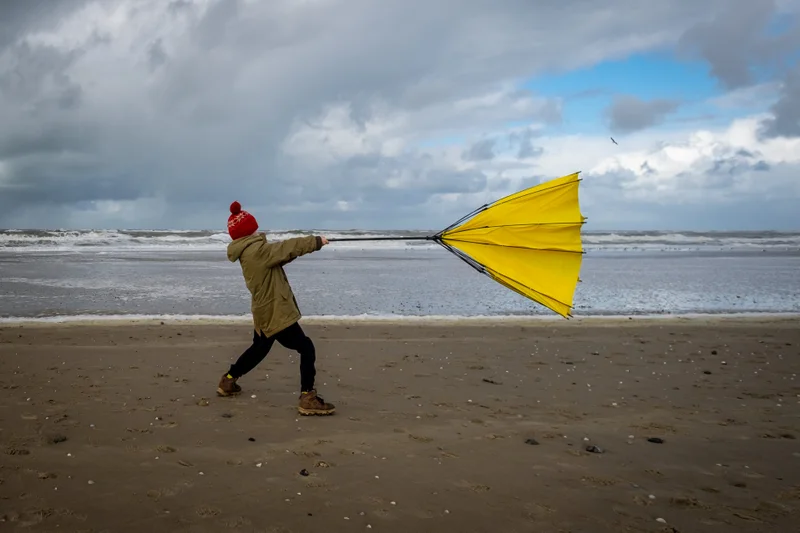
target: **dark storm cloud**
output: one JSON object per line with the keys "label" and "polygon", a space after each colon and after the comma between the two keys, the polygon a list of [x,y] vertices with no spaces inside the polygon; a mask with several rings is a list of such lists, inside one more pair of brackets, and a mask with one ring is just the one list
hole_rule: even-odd
{"label": "dark storm cloud", "polygon": [[474,161],[481,161],[490,160],[495,157],[494,148],[495,148],[496,140],[492,138],[487,138],[476,142],[464,152],[462,156],[465,160]]}
{"label": "dark storm cloud", "polygon": [[766,119],[763,124],[763,134],[768,137],[800,137],[800,63],[788,73],[783,83],[779,98],[771,108],[773,117]]}
{"label": "dark storm cloud", "polygon": [[33,106],[40,110],[44,106],[53,106],[63,108],[73,108],[81,94],[81,87],[71,77],[68,72],[69,67],[76,61],[83,52],[81,49],[61,50],[51,46],[32,46],[26,43],[22,43],[7,49],[10,59],[5,68],[4,76],[0,77],[0,93],[7,104],[20,104]]}
{"label": "dark storm cloud", "polygon": [[38,30],[51,28],[58,23],[59,19],[85,4],[87,0],[3,0],[0,4],[0,52],[4,48],[29,32]]}
{"label": "dark storm cloud", "polygon": [[517,147],[516,157],[519,159],[523,159],[537,157],[541,156],[545,152],[542,147],[534,145],[533,140],[540,135],[540,133],[530,128],[526,128],[521,132],[513,132],[507,136],[508,143],[513,147]]}
{"label": "dark storm cloud", "polygon": [[[729,90],[751,85],[757,81],[757,71],[762,76],[771,71],[775,77],[784,79],[784,88],[780,99],[771,109],[774,116],[765,122],[763,132],[767,137],[784,136],[791,137],[800,135],[800,99],[798,95],[800,68],[797,64],[797,52],[800,48],[800,14],[795,4],[790,11],[781,11],[781,7],[786,8],[791,5],[773,0],[753,0],[707,18],[686,32],[681,38],[680,49],[703,58],[710,64],[712,74]],[[782,27],[771,26],[777,16],[782,17]]]}
{"label": "dark storm cloud", "polygon": [[730,9],[720,13],[715,13],[686,32],[681,39],[682,49],[698,55],[707,60],[711,67],[711,73],[727,87],[732,89],[751,84],[754,80],[754,66],[763,69],[769,67],[780,69],[786,56],[795,52],[800,46],[800,25],[796,13],[790,13],[791,20],[786,30],[781,32],[769,31],[769,26],[778,12],[778,3],[774,0],[753,0],[743,3],[732,4]]}
{"label": "dark storm cloud", "polygon": [[541,147],[533,145],[531,140],[529,139],[524,141],[521,145],[517,154],[517,157],[521,159],[536,157],[540,156],[544,153],[544,149]]}
{"label": "dark storm cloud", "polygon": [[168,59],[168,57],[163,47],[161,39],[156,39],[150,46],[147,53],[148,61],[151,69],[155,69],[165,64]]}
{"label": "dark storm cloud", "polygon": [[770,166],[762,159],[760,154],[756,154],[743,150],[729,156],[721,156],[714,161],[711,169],[706,172],[706,175],[714,178],[712,183],[706,181],[706,185],[713,187],[728,186],[732,183],[725,181],[720,181],[720,179],[734,179],[738,176],[755,171],[763,172],[769,170]]}
{"label": "dark storm cloud", "polygon": [[648,101],[642,100],[635,96],[621,95],[615,97],[607,112],[611,130],[615,132],[626,133],[640,130],[654,126],[662,122],[666,115],[676,110],[679,104],[674,100],[659,99]]}

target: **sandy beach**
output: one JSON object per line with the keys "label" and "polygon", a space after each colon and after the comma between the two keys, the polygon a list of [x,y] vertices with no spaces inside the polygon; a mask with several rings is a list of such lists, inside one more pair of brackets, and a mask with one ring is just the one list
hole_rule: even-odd
{"label": "sandy beach", "polygon": [[240,381],[244,394],[235,398],[216,398],[215,389],[221,372],[249,344],[248,324],[162,324],[4,325],[0,333],[0,531],[180,532],[231,531],[276,532],[337,531],[429,532],[794,532],[800,515],[800,320],[772,319],[729,319],[435,323],[305,323],[317,346],[319,393],[338,407],[332,418],[302,418],[297,415],[298,357],[278,345],[262,365]]}

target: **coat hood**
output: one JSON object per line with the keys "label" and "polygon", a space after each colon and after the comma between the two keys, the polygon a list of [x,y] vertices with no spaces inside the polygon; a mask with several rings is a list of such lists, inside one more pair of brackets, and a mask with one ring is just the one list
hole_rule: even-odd
{"label": "coat hood", "polygon": [[227,251],[227,256],[230,262],[237,262],[246,248],[254,244],[261,242],[266,242],[266,236],[263,234],[256,234],[237,239],[228,244]]}

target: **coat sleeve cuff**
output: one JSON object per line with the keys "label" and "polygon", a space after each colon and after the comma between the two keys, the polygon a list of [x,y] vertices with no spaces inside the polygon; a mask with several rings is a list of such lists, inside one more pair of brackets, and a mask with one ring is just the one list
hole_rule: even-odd
{"label": "coat sleeve cuff", "polygon": [[320,250],[322,247],[322,239],[320,236],[316,236],[315,238],[316,250]]}

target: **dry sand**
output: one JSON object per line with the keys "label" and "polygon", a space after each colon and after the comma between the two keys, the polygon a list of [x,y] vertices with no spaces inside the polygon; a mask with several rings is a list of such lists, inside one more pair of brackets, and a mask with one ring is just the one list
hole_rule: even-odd
{"label": "dry sand", "polygon": [[214,393],[218,377],[249,342],[248,325],[183,324],[7,326],[0,329],[0,527],[0,531],[203,532],[207,531],[558,532],[665,531],[669,532],[800,531],[800,321],[768,320],[611,321],[539,322],[526,325],[321,324],[305,326],[318,347],[318,385],[322,396],[338,405],[336,416],[304,419],[297,416],[298,357],[278,345],[262,365],[240,381],[245,393],[236,398],[217,398]]}

